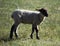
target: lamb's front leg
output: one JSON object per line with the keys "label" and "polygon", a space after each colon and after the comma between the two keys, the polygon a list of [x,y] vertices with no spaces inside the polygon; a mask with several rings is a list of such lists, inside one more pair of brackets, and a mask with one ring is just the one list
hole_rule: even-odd
{"label": "lamb's front leg", "polygon": [[37,26],[35,27],[36,33],[36,38],[39,40],[40,39],[38,35],[38,30]]}
{"label": "lamb's front leg", "polygon": [[32,32],[30,36],[32,40],[33,39],[34,27],[34,25],[32,25]]}

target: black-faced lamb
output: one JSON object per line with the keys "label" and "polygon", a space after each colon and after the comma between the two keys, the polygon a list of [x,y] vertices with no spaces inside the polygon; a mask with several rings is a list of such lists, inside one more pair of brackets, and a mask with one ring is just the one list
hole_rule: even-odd
{"label": "black-faced lamb", "polygon": [[36,9],[36,11],[24,10],[19,9],[15,10],[12,14],[12,17],[14,21],[14,23],[11,28],[10,34],[10,38],[11,40],[13,36],[13,32],[14,32],[17,39],[18,36],[16,32],[16,30],[19,24],[21,23],[28,24],[32,24],[32,32],[30,36],[33,40],[33,34],[35,30],[36,32],[36,38],[39,39],[38,33],[38,29],[37,26],[43,21],[44,17],[48,17],[48,14],[46,9],[42,8],[40,9]]}

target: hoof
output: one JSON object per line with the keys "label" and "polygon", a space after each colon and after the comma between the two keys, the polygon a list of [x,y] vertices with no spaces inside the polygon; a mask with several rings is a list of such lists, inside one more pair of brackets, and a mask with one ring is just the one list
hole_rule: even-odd
{"label": "hoof", "polygon": [[13,38],[8,38],[9,41],[14,40]]}
{"label": "hoof", "polygon": [[33,39],[33,37],[34,36],[30,35],[30,38]]}
{"label": "hoof", "polygon": [[36,39],[40,40],[39,36],[38,38],[37,36]]}
{"label": "hoof", "polygon": [[10,39],[14,39],[10,37],[9,39],[12,40]]}
{"label": "hoof", "polygon": [[18,35],[16,35],[16,39],[18,39]]}

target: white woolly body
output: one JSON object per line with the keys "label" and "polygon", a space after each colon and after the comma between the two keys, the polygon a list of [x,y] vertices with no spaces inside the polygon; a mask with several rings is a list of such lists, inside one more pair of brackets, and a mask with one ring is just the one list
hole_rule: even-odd
{"label": "white woolly body", "polygon": [[37,11],[33,11],[29,10],[20,9],[16,9],[15,11],[19,11],[23,12],[34,13],[39,14],[41,12]]}

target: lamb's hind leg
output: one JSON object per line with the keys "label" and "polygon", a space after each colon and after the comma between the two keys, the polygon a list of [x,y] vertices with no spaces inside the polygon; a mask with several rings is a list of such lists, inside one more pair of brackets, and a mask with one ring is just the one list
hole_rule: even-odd
{"label": "lamb's hind leg", "polygon": [[16,39],[17,37],[18,39],[18,36],[16,32],[17,28],[19,24],[16,24],[15,27],[14,31]]}
{"label": "lamb's hind leg", "polygon": [[10,38],[11,40],[13,36],[13,32],[14,32],[17,39],[18,35],[17,35],[16,31],[18,24],[16,23],[14,23],[11,28],[10,34]]}
{"label": "lamb's hind leg", "polygon": [[11,40],[13,36],[13,32],[15,28],[15,24],[13,24],[11,28],[10,34],[10,38]]}

